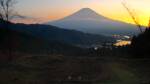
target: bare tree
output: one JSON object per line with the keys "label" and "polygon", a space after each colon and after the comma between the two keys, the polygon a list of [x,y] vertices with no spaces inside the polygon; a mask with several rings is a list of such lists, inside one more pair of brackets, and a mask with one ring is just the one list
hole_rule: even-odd
{"label": "bare tree", "polygon": [[142,27],[139,22],[137,18],[136,14],[134,14],[134,13],[129,7],[128,5],[127,7],[127,4],[125,0],[123,1],[122,2],[123,7],[124,7],[127,11],[136,25],[137,25],[141,33],[143,32],[142,29]]}
{"label": "bare tree", "polygon": [[15,14],[14,10],[14,6],[16,2],[15,0],[0,0],[0,19],[7,21],[10,21],[14,15]]}
{"label": "bare tree", "polygon": [[13,53],[12,55],[13,44],[15,43],[14,39],[13,34],[9,29],[10,28],[10,24],[8,23],[7,22],[10,22],[10,21],[15,15],[16,14],[14,8],[15,2],[16,4],[15,0],[0,0],[0,19],[6,21],[5,25],[4,23],[4,26],[5,28],[8,32],[7,38],[5,39],[8,39],[8,45],[7,43],[8,47],[8,50],[6,51],[8,54],[8,60],[11,61],[13,60]]}

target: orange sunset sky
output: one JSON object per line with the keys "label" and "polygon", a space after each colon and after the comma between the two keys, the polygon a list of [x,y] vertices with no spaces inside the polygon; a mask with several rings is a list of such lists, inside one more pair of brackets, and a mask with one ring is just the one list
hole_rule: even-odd
{"label": "orange sunset sky", "polygon": [[[113,19],[126,22],[129,23],[134,23],[126,10],[122,5],[121,2],[124,0],[17,0],[16,9],[19,14],[29,17],[30,18],[22,19],[15,19],[13,20],[17,22],[32,23],[41,23],[45,22],[59,19],[69,15],[83,8],[90,8],[102,15],[110,18]],[[136,16],[142,25],[147,25],[149,20],[150,14],[150,0],[126,0],[127,4],[131,10],[133,10],[136,15]]]}

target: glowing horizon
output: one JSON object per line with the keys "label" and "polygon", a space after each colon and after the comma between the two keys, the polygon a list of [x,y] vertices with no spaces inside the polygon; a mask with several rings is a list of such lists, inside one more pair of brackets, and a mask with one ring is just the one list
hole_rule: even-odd
{"label": "glowing horizon", "polygon": [[[60,19],[69,15],[83,8],[90,8],[101,15],[112,19],[134,24],[134,23],[130,16],[126,10],[121,4],[122,0],[111,0],[113,1],[107,0],[70,0],[71,1],[65,0],[28,0],[18,0],[18,2],[16,8],[18,12],[22,15],[33,17],[34,19],[29,18],[29,19],[22,20],[22,22],[26,23],[43,23],[43,22],[55,20]],[[150,15],[150,1],[148,0],[126,0],[127,3],[131,9],[132,10],[134,10],[136,15],[138,19],[142,25],[147,26],[149,19]],[[16,22],[19,21],[21,22],[21,20],[16,20]]]}

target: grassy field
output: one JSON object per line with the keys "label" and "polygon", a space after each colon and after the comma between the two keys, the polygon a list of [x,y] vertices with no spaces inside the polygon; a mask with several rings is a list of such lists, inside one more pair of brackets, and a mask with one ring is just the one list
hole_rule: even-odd
{"label": "grassy field", "polygon": [[27,56],[20,58],[19,58],[11,63],[7,64],[1,64],[0,73],[0,84],[62,84],[60,83],[67,84],[149,84],[150,71],[149,64],[150,66],[150,61],[147,59],[129,59],[114,59],[95,57],[73,57],[57,55],[55,56]]}

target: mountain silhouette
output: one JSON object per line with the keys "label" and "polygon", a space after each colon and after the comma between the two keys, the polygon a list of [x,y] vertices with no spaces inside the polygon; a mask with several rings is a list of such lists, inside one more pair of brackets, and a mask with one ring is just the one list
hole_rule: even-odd
{"label": "mountain silhouette", "polygon": [[111,42],[115,40],[111,37],[109,37],[101,35],[97,35],[85,33],[78,31],[74,30],[64,29],[54,26],[49,25],[33,24],[28,25],[24,24],[13,24],[13,23],[9,25],[9,28],[14,31],[21,32],[29,35],[32,36],[46,40],[50,41],[51,42],[55,41],[68,44],[73,45],[86,45],[101,44],[101,43],[111,41]]}
{"label": "mountain silhouette", "polygon": [[[33,36],[30,34],[24,33],[26,32],[21,32],[8,29],[4,28],[3,29],[1,25],[0,24],[1,29],[0,27],[0,52],[2,51],[6,52],[7,51],[11,48],[11,49],[13,53],[17,52],[28,53],[34,53],[38,54],[45,53],[58,53],[56,54],[62,53],[60,54],[67,53],[71,53],[75,51],[75,52],[79,50],[81,50],[81,48],[77,47],[76,47],[72,45],[67,44],[56,41],[49,41],[42,38],[40,38],[37,36]],[[1,59],[1,55],[0,57]]]}
{"label": "mountain silhouette", "polygon": [[118,34],[124,34],[126,35],[135,34],[139,33],[138,28],[134,25],[118,21],[113,20],[103,16],[97,13],[91,9],[89,8],[84,8],[70,15],[59,20],[53,21],[51,21],[45,24],[48,24],[60,27],[62,28],[73,29],[85,32],[97,34],[103,34],[107,35]]}
{"label": "mountain silhouette", "polygon": [[107,19],[103,16],[101,16],[94,11],[89,8],[84,8],[75,13],[60,20],[96,20]]}

